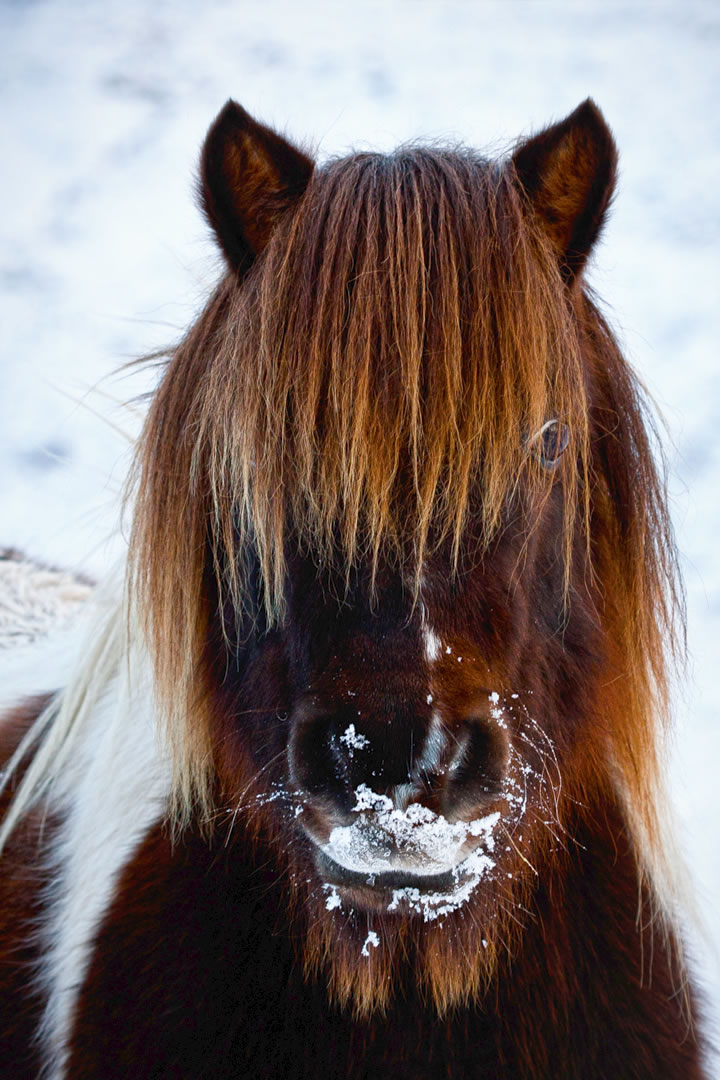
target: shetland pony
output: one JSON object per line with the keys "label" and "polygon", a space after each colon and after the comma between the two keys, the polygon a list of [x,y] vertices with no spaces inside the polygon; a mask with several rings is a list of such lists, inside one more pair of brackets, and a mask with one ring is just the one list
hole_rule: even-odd
{"label": "shetland pony", "polygon": [[6,716],[1,731],[6,766],[0,923],[1,1076],[65,1078],[558,1078],[698,1078],[703,1074],[694,998],[683,963],[661,777],[669,665],[682,656],[682,598],[664,489],[644,395],[583,280],[613,192],[617,150],[599,110],[588,100],[566,119],[519,143],[506,160],[490,161],[467,149],[408,146],[388,155],[363,152],[316,166],[311,158],[229,101],[209,131],[202,154],[199,195],[227,264],[221,282],[183,341],[169,356],[137,448],[127,587],[100,595],[96,622],[65,690],[26,701]]}

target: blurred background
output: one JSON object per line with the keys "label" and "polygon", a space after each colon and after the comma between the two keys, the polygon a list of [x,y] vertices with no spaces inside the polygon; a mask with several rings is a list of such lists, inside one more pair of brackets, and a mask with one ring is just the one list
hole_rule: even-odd
{"label": "blurred background", "polygon": [[504,151],[515,139],[565,115],[589,94],[600,104],[620,146],[621,176],[612,216],[588,273],[630,358],[650,388],[667,422],[672,505],[688,590],[690,677],[680,692],[672,778],[682,848],[691,871],[705,932],[693,944],[715,1015],[720,999],[720,829],[720,435],[720,303],[720,5],[714,0],[654,0],[642,4],[601,0],[365,0],[353,3],[287,0],[85,3],[68,0],[0,0],[0,122],[4,149],[0,187],[0,546],[12,545],[50,563],[102,575],[123,550],[118,500],[141,412],[125,404],[147,387],[147,375],[115,374],[124,362],[176,341],[216,280],[220,263],[194,200],[194,179],[199,147],[213,117],[229,96],[323,157],[353,149],[389,147],[420,136]]}

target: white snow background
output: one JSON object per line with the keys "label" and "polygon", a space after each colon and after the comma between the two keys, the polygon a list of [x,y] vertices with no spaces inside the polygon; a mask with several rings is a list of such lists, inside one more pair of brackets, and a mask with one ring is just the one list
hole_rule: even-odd
{"label": "white snow background", "polygon": [[714,1014],[720,1001],[720,839],[720,565],[716,551],[720,523],[720,308],[718,304],[720,212],[720,3],[689,0],[542,2],[538,0],[373,0],[322,4],[318,0],[93,2],[0,2],[0,110],[3,153],[0,190],[0,545],[15,545],[43,560],[101,575],[123,546],[116,515],[129,449],[119,431],[137,431],[137,417],[120,405],[141,389],[142,379],[110,376],[122,362],[178,339],[217,277],[219,262],[195,203],[193,185],[199,147],[209,124],[228,96],[325,156],[354,148],[387,148],[417,136],[464,142],[493,150],[568,113],[588,95],[595,97],[615,133],[621,154],[620,184],[611,218],[590,270],[590,280],[607,303],[627,354],[650,387],[669,424],[672,504],[688,589],[691,675],[679,698],[673,784],[682,843],[708,934],[695,948]]}

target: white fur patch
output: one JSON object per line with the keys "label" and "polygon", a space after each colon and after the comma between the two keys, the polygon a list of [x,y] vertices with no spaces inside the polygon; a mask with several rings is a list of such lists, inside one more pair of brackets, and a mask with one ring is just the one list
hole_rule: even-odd
{"label": "white fur patch", "polygon": [[441,651],[441,641],[439,637],[429,624],[428,619],[426,604],[421,599],[420,603],[421,629],[426,660],[430,663],[434,663],[439,658]]}
{"label": "white fur patch", "polygon": [[434,710],[431,716],[430,724],[421,755],[416,764],[416,771],[421,774],[437,772],[441,765],[447,744],[446,736],[443,731],[443,724],[438,712]]}
{"label": "white fur patch", "polygon": [[429,627],[423,626],[422,632],[426,659],[431,663],[436,662],[440,655],[441,651],[441,641],[437,634]]}
{"label": "white fur patch", "polygon": [[149,677],[140,678],[134,662],[129,676],[126,658],[121,659],[118,674],[90,716],[82,740],[78,741],[72,764],[54,786],[51,810],[65,816],[60,840],[53,858],[49,913],[44,932],[46,951],[39,978],[48,999],[41,1033],[47,1080],[64,1080],[74,1011],[92,953],[94,937],[111,900],[119,876],[149,830],[164,814],[171,783],[170,768],[159,748]]}

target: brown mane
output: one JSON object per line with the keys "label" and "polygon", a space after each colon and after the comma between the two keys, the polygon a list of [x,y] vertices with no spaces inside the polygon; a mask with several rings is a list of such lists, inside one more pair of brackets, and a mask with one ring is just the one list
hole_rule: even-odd
{"label": "brown mane", "polygon": [[[196,799],[208,810],[212,752],[207,720],[201,721],[206,693],[200,664],[208,616],[203,597],[209,547],[219,590],[240,610],[246,605],[241,550],[250,538],[260,554],[267,617],[281,620],[285,534],[290,529],[320,562],[389,558],[409,565],[416,587],[427,553],[450,537],[456,564],[474,491],[483,495],[472,511],[478,557],[501,525],[503,509],[521,478],[541,491],[550,481],[527,452],[526,437],[555,415],[567,422],[574,441],[564,477],[566,582],[579,521],[592,550],[583,571],[597,583],[601,619],[617,643],[618,715],[605,720],[619,775],[650,835],[655,835],[655,711],[666,699],[665,650],[678,602],[674,548],[663,485],[648,438],[643,393],[599,312],[579,285],[565,291],[553,246],[530,210],[511,163],[500,169],[468,151],[409,148],[388,156],[361,153],[316,169],[296,212],[282,219],[267,249],[245,278],[229,273],[169,362],[137,451],[137,498],[130,554],[134,587],[147,621],[178,768],[179,807],[185,816]],[[602,387],[603,407],[590,416],[587,398],[588,377]]]}

